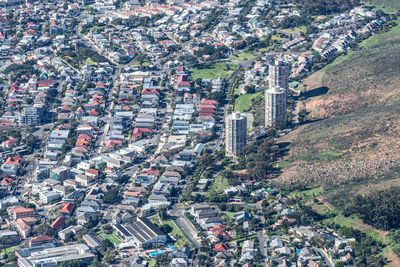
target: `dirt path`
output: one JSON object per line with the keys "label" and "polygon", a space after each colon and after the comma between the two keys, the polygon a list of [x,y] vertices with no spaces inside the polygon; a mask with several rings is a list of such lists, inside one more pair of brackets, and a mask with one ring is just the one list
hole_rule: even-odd
{"label": "dirt path", "polygon": [[379,234],[382,238],[383,243],[386,244],[386,235],[390,232],[388,231],[382,231],[375,228],[367,224],[362,223],[358,221],[353,220],[349,218],[346,218],[342,216],[339,217],[344,220],[362,227],[373,231]]}
{"label": "dirt path", "polygon": [[388,266],[392,267],[396,267],[400,266],[400,260],[398,256],[388,247],[387,248],[387,249],[384,254],[384,255],[387,259],[388,263]]}

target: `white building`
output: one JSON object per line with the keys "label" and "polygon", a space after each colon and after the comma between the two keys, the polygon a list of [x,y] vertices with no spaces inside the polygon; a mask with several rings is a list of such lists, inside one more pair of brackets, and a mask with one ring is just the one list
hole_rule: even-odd
{"label": "white building", "polygon": [[286,90],[280,87],[272,87],[267,89],[265,95],[265,127],[274,127],[280,129],[285,128],[287,119],[286,116]]}
{"label": "white building", "polygon": [[247,119],[246,115],[242,114],[239,112],[235,112],[228,115],[226,119],[225,126],[226,131],[225,136],[225,145],[226,155],[231,156],[236,156],[241,153],[243,148],[247,143]]}

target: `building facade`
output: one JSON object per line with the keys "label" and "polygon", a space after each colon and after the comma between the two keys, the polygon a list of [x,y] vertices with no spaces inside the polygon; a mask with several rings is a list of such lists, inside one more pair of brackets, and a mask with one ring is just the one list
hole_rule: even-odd
{"label": "building facade", "polygon": [[269,73],[268,71],[269,76],[268,80],[270,88],[275,87],[279,87],[284,89],[287,97],[287,95],[289,88],[289,79],[291,72],[291,65],[287,62],[280,60],[275,60],[269,64]]}
{"label": "building facade", "polygon": [[225,122],[225,148],[227,156],[232,156],[236,157],[238,155],[242,152],[243,148],[247,143],[247,119],[246,115],[242,114],[239,112],[235,112],[228,115]]}
{"label": "building facade", "polygon": [[273,87],[266,90],[265,97],[265,127],[273,127],[277,129],[283,129],[286,125],[287,120],[286,113],[286,92],[284,88],[278,87]]}
{"label": "building facade", "polygon": [[41,122],[40,114],[39,113],[36,107],[24,107],[22,111],[19,118],[19,123],[22,124],[40,124]]}

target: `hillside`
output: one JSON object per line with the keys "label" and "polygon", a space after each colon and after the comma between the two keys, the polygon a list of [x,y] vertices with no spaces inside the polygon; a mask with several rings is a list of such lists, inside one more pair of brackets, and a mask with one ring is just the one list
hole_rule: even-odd
{"label": "hillside", "polygon": [[280,140],[282,146],[289,144],[282,175],[277,181],[291,183],[321,184],[328,188],[335,188],[335,192],[330,195],[334,201],[345,200],[343,197],[337,198],[333,196],[367,189],[382,184],[384,179],[386,184],[397,178],[399,171],[398,163],[400,159],[400,38],[400,26],[396,26],[388,32],[377,35],[363,42],[360,49],[339,58],[330,65],[311,76],[305,82],[307,91],[303,96],[307,99],[303,101],[311,121],[299,127]]}
{"label": "hillside", "polygon": [[400,1],[396,0],[370,0],[366,2],[373,4],[374,5],[379,5],[385,7],[385,8],[400,9]]}

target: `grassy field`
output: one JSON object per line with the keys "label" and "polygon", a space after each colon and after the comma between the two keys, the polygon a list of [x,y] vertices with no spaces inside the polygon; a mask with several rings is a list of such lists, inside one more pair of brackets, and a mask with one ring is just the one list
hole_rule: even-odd
{"label": "grassy field", "polygon": [[258,93],[250,94],[240,95],[235,101],[235,110],[242,112],[245,112],[249,110],[250,109],[251,101],[254,98],[258,96],[262,96],[263,94],[263,92],[256,92]]}
{"label": "grassy field", "polygon": [[280,36],[276,35],[272,35],[271,40],[272,41],[276,40],[277,41],[279,42],[283,40],[282,39]]}
{"label": "grassy field", "polygon": [[301,191],[295,191],[290,194],[291,197],[294,198],[302,198],[305,200],[311,200],[315,195],[315,197],[321,195],[324,191],[322,187],[316,187]]}
{"label": "grassy field", "polygon": [[321,156],[328,159],[332,159],[340,157],[345,153],[339,152],[328,151],[324,151],[320,153]]}
{"label": "grassy field", "polygon": [[233,61],[239,62],[243,62],[251,59],[256,55],[252,52],[248,52],[247,51],[240,53],[236,55],[232,55],[229,59]]}
{"label": "grassy field", "polygon": [[227,217],[232,219],[236,214],[236,212],[232,212],[224,211],[223,214],[225,214]]}
{"label": "grassy field", "polygon": [[224,189],[227,188],[228,184],[228,180],[224,177],[220,176],[217,176],[214,181],[212,185],[211,186],[210,190],[207,192],[209,193],[213,191],[214,192],[220,193],[223,192]]}
{"label": "grassy field", "polygon": [[110,234],[106,234],[102,231],[104,230],[101,230],[97,233],[101,238],[110,240],[114,245],[118,245],[122,243],[123,241],[114,233]]}
{"label": "grassy field", "polygon": [[366,5],[367,6],[376,6],[375,11],[379,9],[383,10],[386,13],[395,13],[396,11],[396,9],[400,9],[400,1],[396,0],[369,0]]}
{"label": "grassy field", "polygon": [[219,62],[217,63],[209,64],[200,66],[195,68],[190,68],[190,71],[192,75],[193,80],[195,80],[199,78],[206,79],[213,79],[222,78],[227,79],[231,76],[233,72],[239,68],[239,64],[227,63]]}
{"label": "grassy field", "polygon": [[343,227],[350,227],[365,233],[373,238],[378,241],[382,242],[383,240],[382,236],[377,232],[372,229],[363,226],[358,224],[362,222],[357,218],[353,217],[350,218],[340,215],[338,215],[338,216],[324,220],[323,224],[333,223],[337,224]]}
{"label": "grassy field", "polygon": [[91,58],[87,58],[85,62],[86,65],[90,65],[97,66],[98,64],[98,63],[93,61]]}
{"label": "grassy field", "polygon": [[350,227],[365,233],[373,238],[378,241],[383,241],[382,236],[379,231],[369,226],[364,225],[361,220],[354,216],[348,217],[343,216],[340,211],[336,210],[337,209],[332,209],[331,205],[326,205],[323,203],[313,203],[309,202],[309,204],[313,209],[313,210],[322,215],[325,215],[329,213],[333,216],[322,221],[323,225],[327,226],[332,223],[334,223],[343,227]]}
{"label": "grassy field", "polygon": [[1,248],[0,253],[0,255],[7,254],[11,252],[13,252],[20,247],[17,245],[15,246],[9,247],[5,249],[5,250]]}
{"label": "grassy field", "polygon": [[298,27],[286,29],[282,29],[282,31],[283,31],[290,34],[295,33],[301,33],[299,32],[304,31],[306,30],[306,26],[300,26],[302,27]]}

